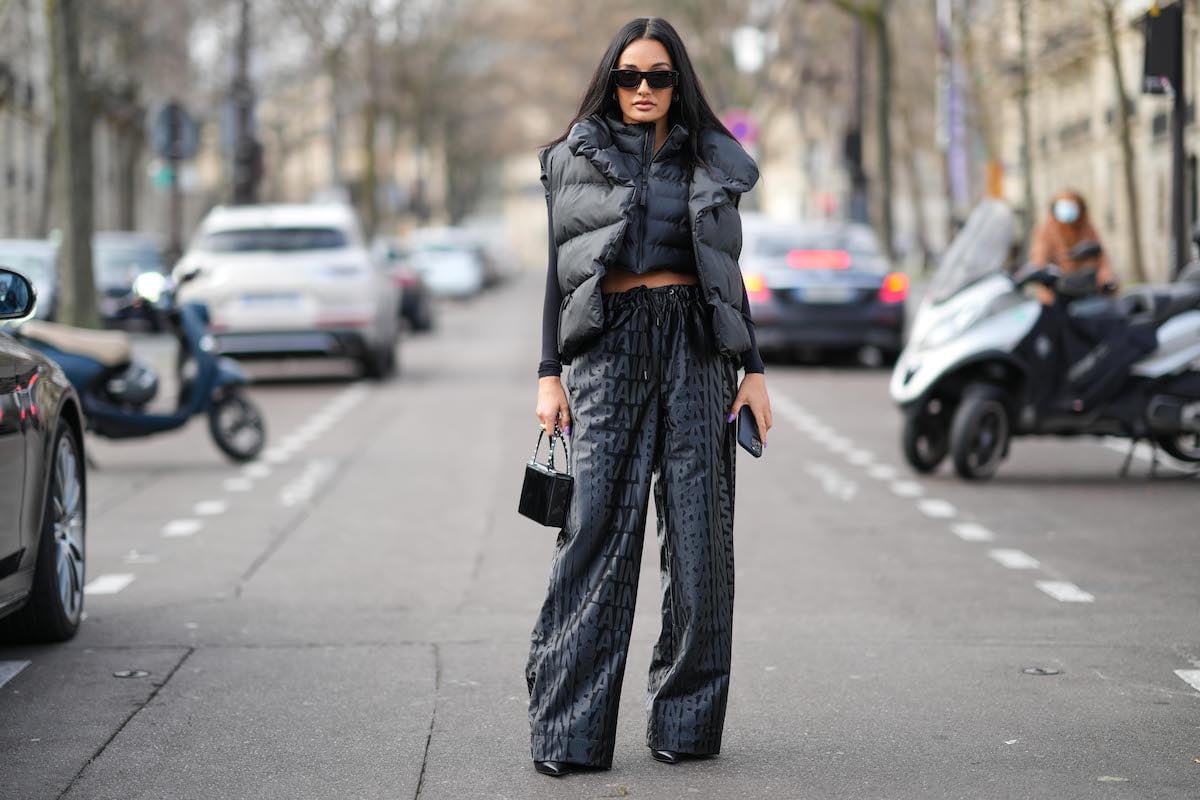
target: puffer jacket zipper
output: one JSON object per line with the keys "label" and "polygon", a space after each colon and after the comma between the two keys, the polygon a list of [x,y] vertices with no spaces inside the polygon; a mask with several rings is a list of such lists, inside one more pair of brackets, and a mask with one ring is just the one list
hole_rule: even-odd
{"label": "puffer jacket zipper", "polygon": [[654,124],[647,124],[643,139],[640,182],[640,196],[639,201],[641,217],[641,229],[638,244],[638,256],[636,269],[640,271],[644,269],[644,248],[649,229],[648,200],[648,184],[649,172],[654,153]]}

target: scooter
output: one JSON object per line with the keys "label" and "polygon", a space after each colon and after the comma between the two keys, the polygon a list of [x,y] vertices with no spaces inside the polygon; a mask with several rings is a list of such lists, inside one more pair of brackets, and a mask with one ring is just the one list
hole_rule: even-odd
{"label": "scooter", "polygon": [[[1030,283],[1066,290],[1066,280],[1054,269],[1029,268],[1008,272],[1015,253],[1016,229],[1011,211],[1000,201],[987,201],[976,209],[946,252],[922,300],[907,343],[891,375],[890,394],[905,416],[901,443],[907,461],[917,472],[932,473],[949,454],[960,477],[976,481],[992,477],[1009,453],[1012,437],[1027,435],[1098,435],[1146,441],[1181,461],[1200,465],[1200,268],[1189,268],[1174,285],[1142,287],[1112,301],[1094,297],[1071,302],[1070,296],[1047,306],[1022,291]],[[1087,348],[1070,352],[1070,341],[1088,341]],[[1079,333],[1106,332],[1090,340]]]}
{"label": "scooter", "polygon": [[[224,454],[235,462],[251,461],[262,451],[267,437],[261,410],[241,391],[248,381],[238,362],[215,355],[213,339],[207,330],[209,322],[207,307],[198,303],[175,304],[175,293],[164,276],[146,272],[135,281],[134,290],[163,317],[180,344],[176,364],[180,388],[176,409],[170,414],[148,413],[145,408],[157,395],[159,379],[152,367],[132,357],[129,336],[120,331],[96,331],[36,320],[25,321],[15,332],[16,337],[57,361],[81,397],[88,429],[100,436],[115,439],[147,436],[180,428],[194,416],[206,413],[213,441]],[[180,286],[192,277],[184,275]]]}

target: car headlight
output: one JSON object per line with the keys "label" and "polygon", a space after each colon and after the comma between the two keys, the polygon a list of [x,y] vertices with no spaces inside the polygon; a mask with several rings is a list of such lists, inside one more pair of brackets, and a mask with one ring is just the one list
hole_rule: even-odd
{"label": "car headlight", "polygon": [[134,279],[133,287],[134,294],[151,303],[157,303],[162,296],[167,283],[165,276],[157,272],[143,272]]}

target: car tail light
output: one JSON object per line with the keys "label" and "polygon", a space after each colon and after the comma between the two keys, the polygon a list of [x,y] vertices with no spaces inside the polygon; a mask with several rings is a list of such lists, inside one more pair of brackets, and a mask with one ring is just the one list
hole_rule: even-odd
{"label": "car tail light", "polygon": [[885,303],[899,303],[906,299],[909,288],[909,277],[903,273],[889,273],[885,277],[879,292],[879,299]]}
{"label": "car tail light", "polygon": [[769,298],[770,293],[766,286],[764,277],[756,273],[744,273],[744,282],[748,297],[752,301],[763,301]]}
{"label": "car tail light", "polygon": [[849,252],[841,250],[790,250],[786,256],[786,262],[791,268],[798,269],[825,270],[844,270],[850,267],[851,260]]}

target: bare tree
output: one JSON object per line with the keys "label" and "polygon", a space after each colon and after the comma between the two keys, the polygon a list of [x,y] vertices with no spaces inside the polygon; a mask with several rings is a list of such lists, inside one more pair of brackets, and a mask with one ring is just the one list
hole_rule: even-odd
{"label": "bare tree", "polygon": [[60,319],[69,324],[85,327],[99,327],[92,264],[93,196],[90,113],[80,68],[79,0],[46,0],[45,9],[51,45],[51,67],[56,134],[55,178],[61,211],[63,236],[58,258],[65,260],[65,269],[61,269]]}
{"label": "bare tree", "polygon": [[1132,127],[1129,108],[1130,103],[1124,83],[1122,61],[1118,39],[1117,20],[1118,0],[1094,0],[1098,5],[1106,39],[1113,78],[1115,112],[1118,123],[1118,134],[1122,155],[1127,212],[1129,220],[1130,244],[1132,251],[1132,269],[1135,280],[1146,281],[1145,265],[1143,261],[1137,181],[1137,169],[1136,152],[1132,143]]}
{"label": "bare tree", "polygon": [[846,13],[858,18],[870,33],[875,45],[876,83],[875,87],[877,151],[879,178],[878,204],[880,221],[880,231],[887,254],[894,257],[895,253],[893,211],[893,151],[891,131],[892,101],[892,74],[893,62],[889,31],[889,19],[892,4],[891,0],[831,0],[835,6]]}

